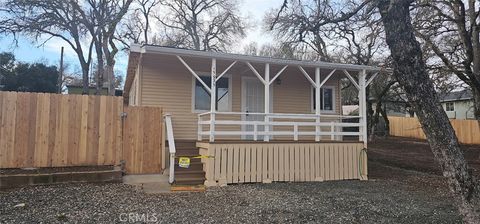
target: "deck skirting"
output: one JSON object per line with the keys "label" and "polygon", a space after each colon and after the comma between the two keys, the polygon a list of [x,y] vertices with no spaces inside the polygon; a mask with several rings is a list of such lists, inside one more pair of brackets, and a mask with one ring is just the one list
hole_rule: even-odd
{"label": "deck skirting", "polygon": [[278,143],[251,142],[239,143],[216,143],[198,142],[196,146],[200,148],[200,154],[206,157],[202,158],[203,168],[206,174],[205,186],[221,186],[233,183],[248,183],[293,182],[324,181],[335,180],[351,180],[356,179],[363,180],[367,180],[367,155],[363,148],[363,143],[357,142],[304,143]]}

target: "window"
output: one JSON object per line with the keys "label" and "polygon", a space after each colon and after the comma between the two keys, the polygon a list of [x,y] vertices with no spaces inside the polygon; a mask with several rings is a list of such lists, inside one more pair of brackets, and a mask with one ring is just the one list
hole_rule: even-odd
{"label": "window", "polygon": [[[216,105],[216,109],[219,111],[230,111],[230,89],[229,78],[224,76],[218,80],[216,84],[217,88],[216,89],[216,96],[217,100]],[[193,76],[194,82],[194,111],[210,111],[210,94],[201,83]],[[211,85],[211,76],[199,76],[205,84],[210,87]]]}
{"label": "window", "polygon": [[455,111],[454,104],[454,102],[447,102],[445,106],[446,111]]}
{"label": "window", "polygon": [[[320,109],[324,111],[332,111],[333,113],[335,105],[334,104],[334,88],[332,87],[322,87],[320,90]],[[312,107],[315,112],[316,108],[316,104],[315,106],[316,99],[315,92],[315,88],[312,88]]]}

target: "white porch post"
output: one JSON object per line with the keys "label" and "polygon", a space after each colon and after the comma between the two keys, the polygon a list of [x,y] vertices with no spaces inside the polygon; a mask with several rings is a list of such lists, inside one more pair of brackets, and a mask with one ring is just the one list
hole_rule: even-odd
{"label": "white porch post", "polygon": [[359,108],[360,124],[359,131],[360,133],[359,140],[364,142],[364,147],[367,148],[367,118],[366,105],[367,101],[366,96],[366,70],[361,70],[363,71],[360,71],[358,76],[359,93],[358,100],[359,98]]}
{"label": "white porch post", "polygon": [[216,59],[214,58],[212,59],[211,72],[211,96],[210,125],[210,136],[209,140],[210,142],[214,142],[215,136],[215,122],[216,102]]}
{"label": "white porch post", "polygon": [[[268,63],[265,64],[264,84],[265,88],[264,89],[264,111],[265,115],[264,122],[265,120],[264,131],[267,133],[270,131],[270,126],[268,125],[270,120],[269,118],[270,108],[270,67]],[[264,141],[268,142],[270,137],[268,134],[266,134],[264,136]]]}
{"label": "white porch post", "polygon": [[320,103],[321,103],[320,98],[321,94],[320,93],[321,89],[320,80],[320,69],[321,68],[317,67],[315,69],[315,85],[316,83],[315,90],[315,113],[317,117],[316,120],[317,125],[315,127],[315,141],[320,141],[320,131],[321,133],[320,126],[317,124],[321,122],[320,121],[321,108]]}

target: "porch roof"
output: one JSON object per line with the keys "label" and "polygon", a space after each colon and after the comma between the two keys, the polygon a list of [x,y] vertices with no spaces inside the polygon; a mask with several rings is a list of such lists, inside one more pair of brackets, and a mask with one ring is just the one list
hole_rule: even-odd
{"label": "porch roof", "polygon": [[289,65],[311,67],[318,67],[328,69],[337,69],[355,71],[365,70],[370,71],[381,71],[386,69],[380,67],[361,65],[337,63],[318,61],[299,60],[275,58],[269,57],[238,54],[217,52],[193,50],[159,46],[155,45],[134,45],[130,47],[130,52],[161,54],[174,55],[192,57],[212,58],[236,61],[242,61],[256,63],[266,63],[282,65]]}
{"label": "porch roof", "polygon": [[266,63],[276,65],[301,66],[307,68],[314,68],[343,70],[355,72],[364,70],[367,72],[391,72],[390,70],[382,67],[337,63],[319,61],[297,60],[276,58],[260,56],[256,56],[228,53],[204,51],[183,49],[171,47],[166,47],[155,45],[144,45],[132,44],[130,47],[130,54],[126,80],[124,90],[124,97],[128,97],[128,93],[132,84],[136,68],[138,66],[139,60],[142,54],[148,54],[171,55],[186,57],[211,59],[214,58],[220,60],[245,62],[256,63]]}

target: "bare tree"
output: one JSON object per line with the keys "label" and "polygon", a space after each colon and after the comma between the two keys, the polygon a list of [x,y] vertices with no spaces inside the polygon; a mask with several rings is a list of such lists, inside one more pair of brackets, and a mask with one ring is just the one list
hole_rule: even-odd
{"label": "bare tree", "polygon": [[317,53],[317,59],[324,61],[332,61],[328,47],[333,45],[327,41],[332,41],[336,23],[341,21],[333,21],[329,18],[334,18],[336,19],[351,16],[359,11],[351,12],[352,15],[343,13],[343,10],[351,9],[357,5],[354,1],[345,1],[338,5],[332,5],[329,0],[312,0],[308,1],[296,0],[290,0],[288,8],[284,4],[282,8],[282,13],[276,13],[273,11],[266,16],[267,24],[275,24],[275,26],[270,26],[270,30],[274,32],[277,37],[281,37],[284,42],[295,44],[300,44],[307,45]]}
{"label": "bare tree", "polygon": [[420,0],[415,6],[414,23],[416,30],[416,35],[422,39],[425,47],[431,50],[439,61],[445,65],[441,68],[450,74],[454,74],[471,88],[474,96],[474,115],[477,120],[480,120],[480,40],[479,36],[480,32],[480,13],[479,2],[474,0],[465,1],[459,0],[452,1],[436,0]]}
{"label": "bare tree", "polygon": [[269,43],[259,46],[254,42],[253,42],[246,45],[243,50],[243,53],[248,55],[263,56],[268,57],[288,59],[301,60],[316,60],[316,53],[312,52],[305,48],[300,48],[297,46],[287,43]]}
{"label": "bare tree", "polygon": [[73,5],[76,1],[37,0],[36,1],[22,0],[5,0],[0,7],[0,33],[7,33],[12,34],[15,38],[19,35],[24,35],[38,41],[42,41],[41,45],[54,38],[58,38],[66,42],[76,53],[82,70],[83,88],[83,94],[87,94],[89,85],[89,76],[90,66],[92,59],[92,50],[94,42],[88,39],[88,31],[84,25],[77,19],[80,13]]}
{"label": "bare tree", "polygon": [[[442,168],[443,174],[449,184],[450,189],[454,194],[460,212],[463,216],[463,220],[467,223],[479,223],[480,217],[480,196],[479,189],[473,177],[469,171],[457,138],[445,112],[439,102],[433,83],[429,76],[421,47],[415,36],[415,31],[411,21],[410,8],[414,0],[364,0],[348,11],[332,15],[321,20],[316,24],[320,26],[329,25],[350,19],[354,15],[365,7],[377,8],[381,16],[385,32],[386,42],[389,47],[392,57],[392,62],[394,70],[393,74],[403,88],[410,103],[417,115],[435,158]],[[284,0],[277,17],[282,17],[282,10],[288,7],[288,0]],[[276,25],[277,19],[274,19],[272,27]]]}
{"label": "bare tree", "polygon": [[152,37],[152,33],[156,33],[152,26],[155,17],[159,17],[156,11],[160,11],[159,10],[160,3],[165,0],[135,0],[132,4],[133,8],[127,18],[129,18],[122,24],[122,28],[119,34],[119,39],[125,46],[129,46],[130,43],[148,44],[153,43]]}
{"label": "bare tree", "polygon": [[115,58],[119,50],[114,36],[120,22],[128,11],[133,0],[87,0],[84,4],[80,5],[80,3],[72,1],[72,4],[80,14],[79,19],[90,33],[95,49],[97,61],[96,86],[96,94],[100,94],[105,78],[108,80],[108,89],[109,95],[114,95],[115,89],[115,79],[114,72]]}
{"label": "bare tree", "polygon": [[245,35],[245,24],[239,14],[237,0],[167,0],[161,3],[167,12],[164,16],[157,16],[157,20],[166,28],[166,35],[171,39],[167,42],[172,42],[178,44],[177,47],[189,48],[191,49],[202,50],[225,51],[237,38]]}

